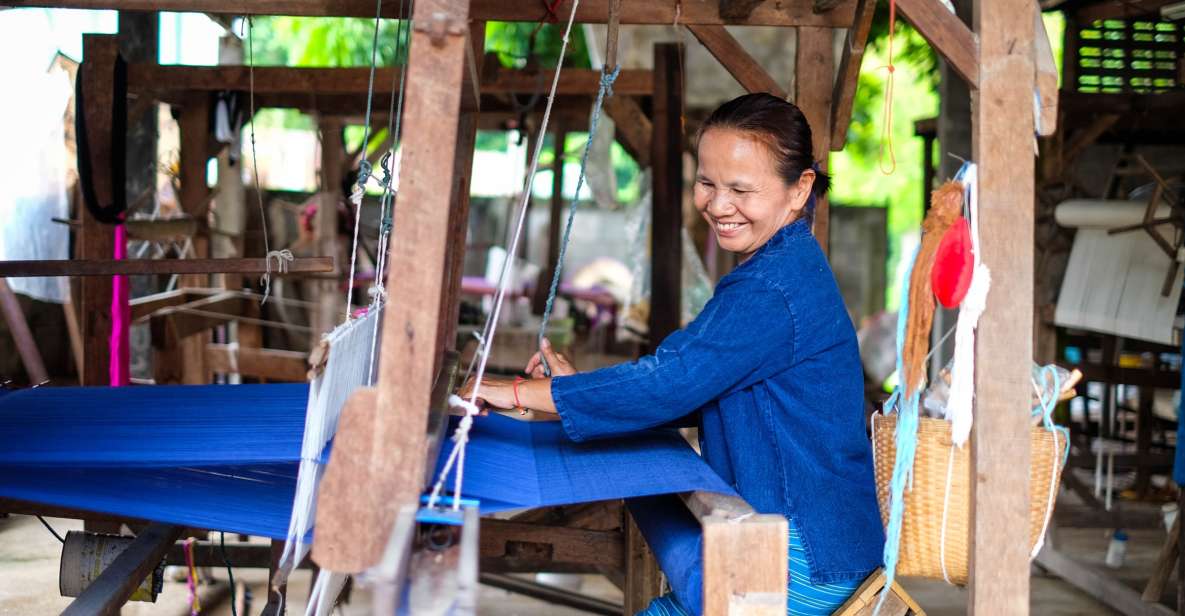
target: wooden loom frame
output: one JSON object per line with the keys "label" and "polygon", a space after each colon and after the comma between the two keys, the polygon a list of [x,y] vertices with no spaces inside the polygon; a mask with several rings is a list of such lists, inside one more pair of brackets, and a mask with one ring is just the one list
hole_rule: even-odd
{"label": "wooden loom frame", "polygon": [[[1033,165],[1021,152],[1031,151],[1034,62],[1033,0],[977,1],[975,33],[956,20],[935,0],[898,0],[903,13],[972,86],[975,105],[973,128],[976,159],[980,166],[984,257],[997,281],[981,326],[976,387],[979,415],[973,439],[973,515],[970,611],[983,614],[1028,613],[1028,559],[1022,542],[1008,541],[1008,529],[1027,516],[1028,417],[1015,411],[1028,405],[1028,366],[1031,360]],[[377,442],[406,442],[401,451],[388,447],[375,452],[371,468],[392,478],[392,484],[375,486],[373,501],[362,503],[358,515],[375,523],[368,528],[390,528],[395,496],[411,500],[418,491],[422,439],[399,434],[399,426],[424,421],[432,383],[456,320],[464,223],[468,213],[468,176],[478,115],[464,101],[479,101],[479,80],[464,77],[481,73],[479,49],[484,36],[484,20],[536,21],[538,8],[506,0],[419,0],[409,70],[405,171],[395,228],[416,228],[417,233],[392,237],[392,267],[408,274],[395,280],[390,294],[404,299],[389,306],[378,390],[379,406],[400,410],[383,416],[376,427]],[[731,0],[683,0],[680,18],[746,87],[769,87],[755,62],[747,61],[722,24],[797,26],[796,99],[816,131],[816,158],[842,146],[874,0],[800,1],[784,4]],[[10,0],[9,5],[266,14],[370,16],[371,4],[362,0],[343,0],[330,4],[315,0]],[[681,93],[668,90],[656,107],[649,162],[656,168],[654,229],[676,230],[679,216],[681,148],[671,147],[672,106]],[[204,178],[204,134],[183,128],[205,120],[200,100],[182,111],[182,174]],[[675,1],[626,3],[622,7],[621,24],[668,24],[675,20]],[[722,596],[726,603],[760,587],[768,572],[739,568],[728,573]],[[91,225],[83,228],[81,256],[92,259],[110,253],[110,244]],[[626,579],[627,604],[657,590],[652,566],[645,574]],[[655,256],[655,299],[677,290],[678,278]],[[601,23],[608,18],[609,0],[585,0],[577,19]],[[832,32],[840,27],[850,28],[833,84]],[[88,343],[102,343],[102,317],[94,310],[83,324]],[[184,182],[182,203],[206,203],[205,183]],[[94,385],[104,357],[88,351],[84,378]],[[669,255],[681,240],[655,233],[655,255]],[[657,50],[656,64],[671,70],[677,47]],[[628,529],[622,540],[630,573],[637,541]],[[816,234],[826,247],[827,208],[819,204]],[[722,563],[707,555],[705,585],[713,584]],[[670,314],[651,321],[656,337],[671,330]],[[102,291],[84,283],[84,297],[101,306]],[[772,532],[749,524],[734,524],[738,532]]]}

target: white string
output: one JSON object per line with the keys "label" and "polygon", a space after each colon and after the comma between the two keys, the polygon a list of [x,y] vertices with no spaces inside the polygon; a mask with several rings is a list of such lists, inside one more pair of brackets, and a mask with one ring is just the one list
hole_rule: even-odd
{"label": "white string", "polygon": [[946,536],[948,516],[948,509],[955,452],[955,446],[952,442],[948,459],[942,518],[942,522],[940,530],[940,563],[944,580],[950,585],[955,585],[949,578],[946,563]]}
{"label": "white string", "polygon": [[[482,343],[477,351],[476,364],[476,380],[467,406],[463,407],[468,415],[471,409],[475,409],[488,361],[490,350],[495,337],[499,320],[511,277],[510,272],[513,266],[525,221],[534,178],[537,172],[544,140],[540,137],[536,142],[529,171],[526,175],[520,201],[515,231],[507,249],[496,292],[492,311],[481,336]],[[467,423],[463,418],[454,436],[454,448],[441,472],[429,498],[428,507],[434,507],[444,482],[454,463],[457,463],[457,479],[453,503],[453,510],[459,510],[464,459],[462,451],[468,440],[468,432],[471,420]],[[574,0],[563,36],[550,90],[538,134],[546,135],[573,23],[580,1]],[[474,369],[471,362],[470,373]]]}
{"label": "white string", "polygon": [[293,253],[287,249],[273,251],[268,251],[265,258],[265,272],[261,277],[260,281],[264,286],[264,292],[261,304],[266,304],[268,298],[270,294],[271,264],[274,258],[277,264],[277,273],[284,274],[288,272],[288,264],[295,260]]}
{"label": "white string", "polygon": [[[269,244],[269,234],[267,217],[263,202],[260,178],[260,171],[257,160],[255,130],[256,120],[255,116],[256,112],[254,94],[255,94],[253,40],[253,25],[252,18],[249,14],[245,20],[247,27],[249,79],[249,98],[250,136],[254,183],[263,234],[264,247],[266,258],[269,264],[273,254]],[[265,292],[261,302],[261,306],[266,303],[270,290],[270,269],[265,262],[265,274],[260,278],[265,287]],[[284,250],[288,260],[292,261],[292,255],[290,251]],[[286,264],[281,267],[286,271]]]}

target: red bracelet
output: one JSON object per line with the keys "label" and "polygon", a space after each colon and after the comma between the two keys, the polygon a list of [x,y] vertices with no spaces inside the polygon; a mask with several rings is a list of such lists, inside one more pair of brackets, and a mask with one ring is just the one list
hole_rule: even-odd
{"label": "red bracelet", "polygon": [[513,387],[513,391],[516,408],[523,408],[522,404],[519,401],[517,390],[518,384],[526,380],[526,379],[520,376],[516,376],[514,382]]}

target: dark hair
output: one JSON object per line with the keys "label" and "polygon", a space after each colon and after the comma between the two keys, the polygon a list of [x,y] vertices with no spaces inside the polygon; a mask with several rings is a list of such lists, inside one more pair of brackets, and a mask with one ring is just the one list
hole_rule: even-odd
{"label": "dark hair", "polygon": [[804,171],[811,169],[816,175],[811,196],[806,205],[806,216],[813,216],[816,198],[825,195],[830,185],[831,177],[822,172],[813,158],[812,131],[802,111],[793,104],[767,93],[754,93],[738,97],[721,105],[701,125],[697,139],[711,128],[727,128],[749,133],[767,145],[774,158],[778,174],[789,186],[798,181]]}

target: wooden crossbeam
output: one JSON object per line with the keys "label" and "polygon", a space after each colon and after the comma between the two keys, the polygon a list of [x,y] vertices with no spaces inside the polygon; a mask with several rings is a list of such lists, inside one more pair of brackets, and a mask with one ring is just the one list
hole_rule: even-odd
{"label": "wooden crossbeam", "polygon": [[62,616],[115,616],[120,613],[120,609],[148,574],[159,565],[165,555],[182,533],[183,527],[154,523],[141,532],[129,546],[62,612]]}
{"label": "wooden crossbeam", "polygon": [[652,122],[642,109],[637,99],[615,93],[613,97],[604,100],[604,110],[613,120],[615,124],[616,139],[643,169],[650,165]]}
{"label": "wooden crossbeam", "polygon": [[[99,10],[197,12],[213,14],[365,17],[374,18],[376,5],[368,0],[254,0],[248,3],[237,0],[5,0],[7,6],[71,8]],[[722,17],[718,0],[681,0],[679,22],[685,24],[725,24],[767,26],[799,26],[848,27],[852,22],[854,0],[841,0],[831,10],[816,13],[811,2],[744,2],[754,5],[745,15],[728,18]],[[469,17],[476,20],[536,22],[547,15],[545,9],[537,3],[496,0],[473,0]],[[660,2],[623,2],[620,20],[621,24],[654,25],[669,25],[675,21],[677,3],[671,0]],[[576,21],[583,23],[606,23],[610,0],[583,0],[577,12]],[[387,18],[401,18],[399,2],[383,3],[383,16]]]}
{"label": "wooden crossbeam", "polygon": [[[217,92],[226,90],[249,91],[251,83],[251,72],[248,66],[189,66],[134,63],[128,65],[128,84],[130,92],[163,95],[180,92],[201,91]],[[281,94],[303,95],[306,99],[313,96],[367,94],[371,69],[363,67],[296,67],[260,66],[254,68],[254,90],[256,95]],[[546,91],[550,85],[551,73],[534,73],[520,70],[498,69],[480,77],[480,92],[486,94],[527,94]],[[558,95],[594,95],[599,89],[600,71],[587,69],[565,69],[561,74],[557,90]],[[641,69],[623,69],[614,84],[614,93],[632,96],[649,95],[653,90],[653,71]],[[375,71],[375,83],[388,83],[399,79],[399,68],[383,67]],[[471,90],[477,71],[463,73],[463,83]]]}
{"label": "wooden crossbeam", "polygon": [[0,277],[87,276],[178,274],[214,274],[218,273],[261,274],[269,270],[273,276],[301,274],[328,273],[335,271],[333,257],[304,257],[288,262],[284,272],[279,271],[274,260],[269,266],[263,258],[147,259],[107,260],[52,260],[30,261],[0,261]]}
{"label": "wooden crossbeam", "polygon": [[858,79],[876,5],[876,0],[858,0],[856,11],[856,22],[846,35],[832,97],[831,118],[831,140],[830,147],[832,151],[839,151],[843,149],[851,119],[855,95],[858,85]]}
{"label": "wooden crossbeam", "polygon": [[225,344],[209,343],[206,347],[206,356],[207,367],[214,373],[236,373],[246,376],[277,381],[302,382],[307,381],[308,369],[308,357],[306,353],[295,351],[241,347],[236,348]]}
{"label": "wooden crossbeam", "polygon": [[696,38],[749,93],[766,92],[784,99],[789,95],[767,72],[722,25],[688,25],[687,28]]}
{"label": "wooden crossbeam", "polygon": [[976,88],[979,81],[979,47],[975,34],[955,15],[938,0],[897,0],[897,8],[926,41],[932,46],[967,83],[972,89]]}

